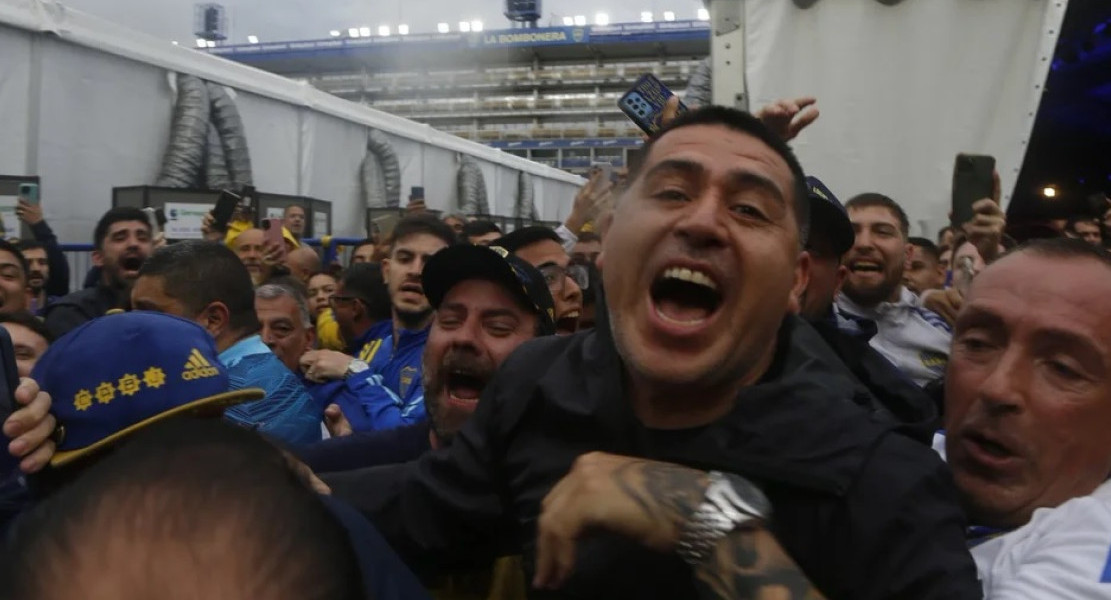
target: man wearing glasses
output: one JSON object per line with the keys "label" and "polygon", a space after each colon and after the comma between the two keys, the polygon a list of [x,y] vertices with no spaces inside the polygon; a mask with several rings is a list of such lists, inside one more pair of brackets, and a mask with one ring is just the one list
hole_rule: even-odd
{"label": "man wearing glasses", "polygon": [[559,235],[552,229],[540,225],[515,230],[498,241],[498,245],[536,267],[544,277],[554,300],[556,316],[556,335],[567,335],[577,332],[582,313],[584,292],[593,293],[589,289],[589,271],[583,264],[571,264],[571,258],[564,249]]}

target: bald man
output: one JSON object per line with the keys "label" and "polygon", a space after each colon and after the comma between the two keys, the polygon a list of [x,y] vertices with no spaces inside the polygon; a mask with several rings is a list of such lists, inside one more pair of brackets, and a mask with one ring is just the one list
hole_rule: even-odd
{"label": "bald man", "polygon": [[286,257],[285,264],[292,276],[303,283],[307,286],[309,280],[313,275],[322,271],[322,262],[320,257],[314,249],[306,246],[302,246],[289,252]]}

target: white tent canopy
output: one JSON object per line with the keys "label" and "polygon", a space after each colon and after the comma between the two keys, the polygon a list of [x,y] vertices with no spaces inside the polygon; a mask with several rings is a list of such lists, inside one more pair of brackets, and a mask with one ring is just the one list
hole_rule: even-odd
{"label": "white tent canopy", "polygon": [[338,98],[304,84],[140,34],[51,2],[39,0],[7,0],[0,5],[0,120],[5,125],[4,143],[0,144],[0,174],[41,176],[44,210],[62,241],[87,242],[96,219],[110,206],[113,187],[152,184],[157,176],[169,135],[175,94],[170,73],[187,73],[233,89],[246,131],[257,188],[264,192],[314,197],[333,203],[333,234],[362,236],[364,205],[359,192],[359,165],[365,156],[368,127],[386,133],[400,161],[402,194],[412,186],[424,186],[429,208],[450,211],[457,205],[456,172],[459,155],[474,157],[483,172],[493,213],[512,217],[520,171],[532,175],[537,211],[543,220],[564,218],[582,178]]}

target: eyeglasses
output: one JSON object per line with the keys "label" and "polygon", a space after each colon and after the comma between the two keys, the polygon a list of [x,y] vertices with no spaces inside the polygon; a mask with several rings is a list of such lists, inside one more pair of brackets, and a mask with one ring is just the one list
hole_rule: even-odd
{"label": "eyeglasses", "polygon": [[588,270],[584,265],[572,264],[565,268],[557,265],[551,265],[543,267],[539,269],[544,278],[546,283],[550,290],[556,293],[562,293],[565,287],[566,279],[569,278],[582,290],[588,289],[589,283],[589,274]]}

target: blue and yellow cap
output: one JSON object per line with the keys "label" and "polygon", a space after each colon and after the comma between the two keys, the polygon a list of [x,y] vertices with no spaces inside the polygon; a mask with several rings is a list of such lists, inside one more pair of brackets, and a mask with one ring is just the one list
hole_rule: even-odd
{"label": "blue and yellow cap", "polygon": [[56,341],[36,364],[31,377],[52,397],[53,412],[63,430],[62,438],[50,465],[60,467],[100,450],[146,426],[176,415],[220,415],[225,407],[264,398],[264,391],[256,388],[230,391],[228,373],[219,361],[214,341],[207,331],[195,323],[178,317],[159,313],[136,311],[109,315],[87,322]]}

